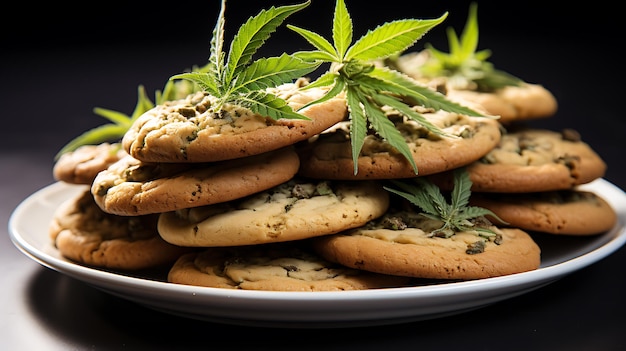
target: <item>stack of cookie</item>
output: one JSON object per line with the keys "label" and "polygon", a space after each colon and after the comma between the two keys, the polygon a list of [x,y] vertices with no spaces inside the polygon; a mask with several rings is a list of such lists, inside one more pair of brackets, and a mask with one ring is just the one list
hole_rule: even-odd
{"label": "stack of cookie", "polygon": [[[173,283],[236,289],[296,291],[350,290],[410,286],[422,279],[464,280],[494,277],[538,269],[541,250],[531,235],[533,231],[563,234],[594,235],[613,227],[616,215],[608,204],[596,195],[576,190],[577,186],[603,176],[606,166],[600,157],[572,131],[558,133],[544,130],[518,129],[512,117],[505,123],[491,118],[466,116],[417,106],[413,107],[446,135],[435,135],[419,124],[390,112],[389,117],[403,134],[418,167],[417,175],[408,161],[377,135],[367,135],[356,173],[351,154],[348,111],[342,96],[300,110],[309,120],[273,120],[237,106],[228,106],[219,117],[209,112],[213,97],[200,91],[185,98],[160,104],[137,119],[119,143],[81,148],[58,159],[53,173],[58,180],[86,186],[84,193],[59,208],[50,227],[52,239],[63,257],[91,266],[125,271],[165,266],[168,280]],[[471,203],[491,210],[495,216],[481,219],[495,236],[486,239],[469,230],[448,236],[433,235],[442,223],[421,214],[419,209],[386,190],[390,181],[426,178],[444,191],[453,191],[455,170],[466,169],[472,182]],[[300,90],[306,79],[278,87],[277,91],[295,110],[325,94],[323,89]],[[583,222],[556,213],[561,209],[567,214],[592,208],[602,220]],[[478,101],[467,101],[467,105],[480,106]]]}

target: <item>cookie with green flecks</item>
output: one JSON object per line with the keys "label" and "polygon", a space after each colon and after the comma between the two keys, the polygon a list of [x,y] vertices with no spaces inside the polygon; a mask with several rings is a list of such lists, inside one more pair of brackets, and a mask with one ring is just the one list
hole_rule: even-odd
{"label": "cookie with green flecks", "polygon": [[96,145],[84,145],[72,151],[63,154],[55,163],[53,169],[53,175],[56,180],[74,184],[91,184],[99,172],[104,170],[112,164],[125,156],[126,152],[121,147],[120,143],[105,143],[107,142]]}
{"label": "cookie with green flecks", "polygon": [[213,247],[181,256],[169,271],[168,281],[172,283],[219,288],[248,290],[311,292],[316,291],[343,291],[388,288],[408,286],[409,278],[379,274],[350,268],[327,261],[307,249],[304,243],[284,243],[231,247]]}
{"label": "cookie with green flecks", "polygon": [[606,200],[592,192],[574,189],[570,190],[543,192],[510,194],[494,193],[474,193],[469,201],[473,204],[489,209],[510,226],[526,230],[553,234],[572,235],[594,235],[602,233],[611,229],[617,221],[616,212]]}
{"label": "cookie with green flecks", "polygon": [[[472,192],[488,192],[517,193],[562,190],[571,189],[575,186],[588,183],[603,176],[607,167],[603,159],[586,143],[582,139],[577,131],[570,129],[566,129],[560,132],[544,129],[529,128],[511,129],[502,136],[501,143],[479,160],[467,166],[472,182]],[[433,175],[429,178],[445,189],[452,189],[452,175],[449,171]]]}
{"label": "cookie with green flecks", "polygon": [[146,163],[128,155],[97,175],[91,187],[91,191],[97,204],[106,212],[124,216],[133,216],[165,212],[223,202],[246,196],[272,187],[291,179],[297,172],[299,165],[299,159],[292,146],[238,159],[203,163]]}
{"label": "cookie with green flecks", "polygon": [[[500,125],[496,120],[484,117],[472,117],[455,113],[425,109],[417,108],[429,123],[436,126],[445,134],[444,136],[433,133],[418,122],[394,115],[389,116],[398,130],[402,133],[417,167],[417,175],[423,176],[456,168],[469,164],[481,158],[497,145],[501,136]],[[416,176],[415,170],[405,157],[377,134],[371,134],[365,137],[364,144],[357,161],[358,165],[356,174],[352,154],[352,148],[349,131],[349,122],[342,122],[318,136],[298,145],[297,150],[301,160],[301,165],[298,173],[303,176],[321,179],[334,179],[353,180],[410,178]]]}
{"label": "cookie with green flecks", "polygon": [[188,248],[183,248],[165,242],[158,234],[156,227],[158,215],[134,216],[130,217],[113,215],[102,211],[94,201],[89,189],[85,186],[85,191],[76,196],[65,201],[55,212],[49,227],[49,233],[54,245],[62,256],[69,259],[86,265],[111,269],[130,270],[144,269],[172,264],[180,255],[192,251]]}
{"label": "cookie with green flecks", "polygon": [[[188,96],[184,99],[166,102],[148,111],[138,118],[123,137],[122,144],[125,150],[135,158],[144,162],[213,162],[250,156],[274,150],[291,145],[320,133],[345,118],[347,111],[345,99],[338,97],[297,111],[309,119],[275,119],[259,114],[239,105],[227,104],[215,112],[218,99],[205,92],[198,92]],[[307,103],[322,97],[326,90],[319,88],[300,90],[302,79],[295,83],[281,85],[273,90],[274,94],[282,98],[295,110],[301,108]]]}
{"label": "cookie with green flecks", "polygon": [[299,177],[295,178],[271,188],[246,197],[223,203],[162,213],[159,218],[158,229],[162,238],[175,245],[197,247],[238,246],[290,241],[331,234],[363,225],[372,219],[382,215],[388,207],[389,196],[379,183],[372,181],[334,181],[307,179]]}

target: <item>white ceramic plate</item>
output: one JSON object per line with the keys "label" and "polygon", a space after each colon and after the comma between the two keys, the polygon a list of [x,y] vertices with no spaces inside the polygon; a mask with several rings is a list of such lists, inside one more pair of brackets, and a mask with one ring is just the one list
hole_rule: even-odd
{"label": "white ceramic plate", "polygon": [[619,223],[611,230],[598,236],[582,237],[545,236],[537,239],[542,249],[542,265],[538,270],[507,276],[471,281],[433,284],[415,287],[343,292],[279,292],[234,290],[169,284],[163,280],[163,274],[152,272],[131,275],[85,267],[62,258],[54,248],[48,235],[48,226],[55,210],[61,202],[86,189],[82,186],[55,183],[40,190],[28,197],[14,210],[9,221],[11,239],[17,248],[42,265],[87,283],[109,293],[160,311],[186,317],[221,323],[280,327],[319,328],[381,325],[430,319],[465,312],[532,291],[600,260],[618,250],[626,240],[626,193],[604,179],[599,179],[581,188],[596,192],[610,203],[618,213]]}

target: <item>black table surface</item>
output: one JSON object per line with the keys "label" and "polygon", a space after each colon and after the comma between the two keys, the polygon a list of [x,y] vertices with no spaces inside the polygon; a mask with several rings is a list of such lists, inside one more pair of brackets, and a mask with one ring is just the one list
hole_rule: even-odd
{"label": "black table surface", "polygon": [[[28,195],[54,182],[52,171],[54,154],[71,138],[106,121],[92,112],[94,106],[131,113],[136,100],[138,84],[143,84],[150,94],[163,86],[168,77],[192,66],[206,63],[210,35],[217,12],[215,3],[195,11],[178,8],[163,10],[101,6],[92,12],[79,8],[79,16],[61,15],[49,16],[45,7],[31,13],[30,25],[6,28],[1,60],[2,137],[0,141],[0,299],[0,350],[216,349],[300,350],[379,349],[552,350],[620,350],[626,345],[626,248],[621,248],[612,255],[537,290],[469,312],[430,320],[387,326],[327,329],[286,329],[238,326],[193,320],[162,313],[106,293],[84,283],[44,267],[21,253],[10,241],[7,224],[12,211]],[[626,190],[626,171],[623,162],[625,123],[622,107],[623,64],[616,51],[620,44],[615,12],[609,5],[546,12],[539,2],[503,6],[484,2],[479,9],[481,28],[480,47],[491,49],[495,66],[551,90],[560,102],[557,114],[533,125],[549,129],[575,128],[609,165],[604,179]],[[455,6],[448,21],[459,31],[465,20],[467,6],[443,2],[432,8],[416,6],[408,16],[400,1],[390,2],[389,11],[374,17],[354,1],[347,2],[356,24],[361,16],[368,26],[399,17],[427,18],[440,14],[444,6]],[[294,17],[292,22],[330,26],[331,11],[322,15]],[[236,7],[233,0],[230,10],[235,24],[258,11]],[[444,25],[416,44],[429,41],[445,43]],[[281,51],[280,40],[298,40],[281,31],[275,42],[268,42],[268,50]]]}

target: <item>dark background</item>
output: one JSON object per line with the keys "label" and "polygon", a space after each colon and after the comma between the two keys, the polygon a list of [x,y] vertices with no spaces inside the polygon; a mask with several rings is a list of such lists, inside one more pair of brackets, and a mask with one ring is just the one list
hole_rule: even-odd
{"label": "dark background", "polygon": [[[95,1],[69,5],[55,2],[33,5],[28,2],[17,3],[12,11],[3,11],[0,71],[2,79],[0,94],[5,113],[4,119],[15,122],[14,132],[4,134],[0,146],[28,149],[43,143],[50,146],[41,157],[52,165],[52,157],[65,143],[86,130],[108,122],[91,111],[96,106],[131,114],[136,102],[138,85],[143,84],[150,95],[162,88],[169,77],[195,65],[202,65],[208,61],[210,36],[219,12],[220,0],[205,1],[180,1],[163,4],[147,1]],[[553,1],[478,1],[479,49],[489,49],[493,52],[490,60],[495,66],[532,83],[542,84],[554,93],[560,105],[557,115],[543,122],[542,126],[553,128],[572,127],[597,140],[595,146],[601,153],[608,148],[622,148],[616,143],[624,132],[624,119],[618,106],[621,101],[621,83],[625,76],[621,53],[624,30],[619,10],[606,0],[563,5]],[[410,1],[388,0],[373,6],[362,1],[348,0],[346,4],[353,20],[355,41],[367,31],[387,21],[406,18],[433,19],[448,11],[449,18],[429,32],[409,50],[421,50],[427,41],[439,49],[448,51],[446,29],[450,27],[460,34],[466,21],[470,2],[454,0]],[[310,6],[288,18],[286,22],[315,31],[330,40],[334,0],[313,0]],[[226,46],[238,28],[246,19],[271,6],[300,3],[296,1],[255,1],[229,0],[226,6]],[[282,25],[257,54],[266,56],[312,48],[304,39]],[[618,182],[617,176],[610,167],[608,178]]]}
{"label": "dark background", "polygon": [[[5,231],[0,241],[0,273],[2,289],[0,293],[0,349],[51,349],[170,349],[174,348],[237,349],[241,345],[252,345],[265,350],[341,350],[420,349],[511,350],[622,350],[626,340],[626,282],[623,278],[626,256],[624,248],[595,264],[541,289],[468,313],[435,320],[385,327],[320,331],[241,328],[189,320],[155,312],[98,290],[38,265],[13,248]],[[131,114],[137,99],[137,85],[144,84],[149,94],[163,87],[169,77],[208,59],[210,36],[218,14],[219,0],[159,3],[152,1],[96,1],[67,4],[56,2],[37,4],[24,1],[5,6],[0,14],[0,103],[3,122],[0,137],[0,222],[6,224],[11,211],[29,194],[53,182],[52,175],[53,157],[64,144],[86,130],[108,122],[91,111],[98,106]],[[557,114],[535,124],[553,129],[575,128],[608,165],[605,179],[626,190],[626,170],[624,166],[624,61],[623,57],[624,27],[617,1],[556,2],[534,1],[478,1],[479,49],[491,49],[493,65],[532,83],[542,84],[555,95],[560,105]],[[425,35],[412,49],[420,50],[427,41],[447,51],[446,28],[453,27],[459,34],[466,21],[470,1],[450,0],[411,1],[389,0],[372,4],[356,0],[346,0],[353,21],[355,39],[384,22],[404,18],[431,19],[450,12],[445,22]],[[287,23],[313,30],[330,39],[334,0],[313,0],[311,6],[288,18]],[[247,18],[272,5],[293,4],[297,1],[252,1],[228,0],[226,12],[227,41]],[[281,26],[259,53],[265,56],[311,48],[303,39]]]}
{"label": "dark background", "polygon": [[[60,145],[86,126],[97,125],[104,120],[92,114],[92,108],[98,106],[131,113],[136,99],[136,87],[143,83],[150,92],[162,88],[168,77],[192,66],[204,64],[208,58],[211,33],[217,17],[220,1],[181,1],[162,4],[146,1],[94,1],[68,5],[56,2],[32,5],[28,2],[16,3],[12,11],[4,10],[1,23],[2,52],[0,66],[2,77],[1,97],[5,104],[17,104],[16,117],[31,119],[42,114],[42,129],[49,133],[50,129],[64,123],[69,124],[67,132],[52,136]],[[531,82],[544,84],[556,94],[562,104],[562,114],[569,114],[572,99],[560,89],[563,84],[580,86],[581,91],[602,90],[611,96],[607,85],[625,76],[617,50],[622,46],[624,32],[617,9],[607,1],[596,1],[578,5],[559,6],[549,1],[479,1],[478,14],[480,35],[479,48],[492,50],[491,61],[500,68]],[[417,1],[387,0],[376,6],[366,5],[364,1],[348,0],[347,6],[353,20],[355,39],[386,21],[405,18],[432,19],[449,12],[448,18],[414,45],[410,50],[420,50],[427,41],[440,49],[447,50],[446,27],[452,27],[460,34],[466,20],[470,1],[447,0]],[[311,30],[330,38],[334,0],[313,0],[310,6],[288,18],[287,22]],[[272,5],[293,4],[297,1],[253,1],[229,0],[226,7],[226,43],[247,18]],[[269,40],[259,54],[270,55],[312,48],[303,39],[283,26]],[[610,99],[587,101],[586,105],[595,108],[611,103]],[[9,136],[9,143],[17,142],[20,136]]]}

